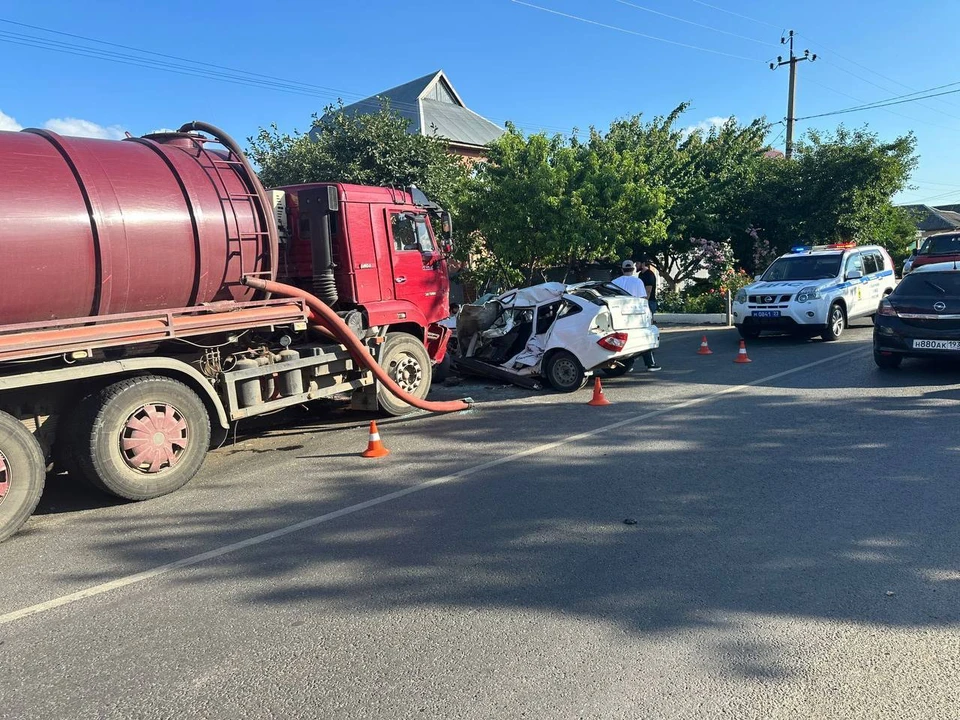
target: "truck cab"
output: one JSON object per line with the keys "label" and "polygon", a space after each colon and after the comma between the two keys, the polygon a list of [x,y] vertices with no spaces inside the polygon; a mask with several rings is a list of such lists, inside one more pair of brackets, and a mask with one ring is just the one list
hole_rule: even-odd
{"label": "truck cab", "polygon": [[449,216],[414,187],[406,190],[335,183],[318,183],[281,187],[271,193],[280,231],[281,257],[278,276],[284,281],[312,292],[362,332],[388,326],[401,329],[420,338],[427,345],[434,363],[442,360],[446,342],[430,342],[430,335],[447,337],[439,322],[449,315],[449,282],[445,253],[450,251],[449,233],[440,237],[434,232],[431,216],[449,229]]}

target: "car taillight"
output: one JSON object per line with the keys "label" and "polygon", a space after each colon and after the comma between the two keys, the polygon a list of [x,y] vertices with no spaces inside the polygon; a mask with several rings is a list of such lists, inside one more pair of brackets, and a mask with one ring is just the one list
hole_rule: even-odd
{"label": "car taillight", "polygon": [[878,309],[877,314],[883,316],[893,317],[897,317],[898,314],[888,299],[883,299],[880,303]]}
{"label": "car taillight", "polygon": [[623,349],[627,343],[628,337],[627,333],[617,332],[606,336],[597,341],[597,344],[608,351],[617,352]]}

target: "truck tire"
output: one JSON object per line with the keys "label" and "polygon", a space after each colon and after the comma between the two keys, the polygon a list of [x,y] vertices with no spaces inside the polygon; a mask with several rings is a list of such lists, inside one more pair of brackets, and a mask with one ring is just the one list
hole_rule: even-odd
{"label": "truck tire", "polygon": [[557,350],[551,354],[546,363],[544,370],[544,376],[554,390],[565,393],[573,392],[582,388],[587,381],[583,366],[573,354],[565,350]]}
{"label": "truck tire", "polygon": [[77,442],[74,462],[85,480],[108,493],[127,500],[147,500],[175,491],[191,480],[200,468],[210,444],[210,421],[205,406],[192,390],[180,382],[160,376],[142,376],[123,380],[106,387],[91,399],[90,423],[83,429],[83,442]]}
{"label": "truck tire", "polygon": [[40,500],[44,487],[46,471],[44,455],[35,437],[19,420],[4,412],[0,412],[0,542],[18,531],[32,514]]}
{"label": "truck tire", "polygon": [[[387,333],[380,356],[379,363],[384,370],[402,389],[420,399],[425,399],[430,390],[432,382],[432,365],[430,357],[423,343],[415,337],[406,333]],[[382,385],[378,385],[377,398],[381,409],[391,416],[399,416],[412,412],[414,408],[396,397]]]}

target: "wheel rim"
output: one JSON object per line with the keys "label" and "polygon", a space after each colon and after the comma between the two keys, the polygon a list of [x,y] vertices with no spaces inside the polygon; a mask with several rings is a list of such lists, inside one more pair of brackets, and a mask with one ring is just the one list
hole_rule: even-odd
{"label": "wheel rim", "polygon": [[6,459],[2,452],[0,452],[0,504],[2,504],[11,486],[11,473]]}
{"label": "wheel rim", "polygon": [[413,357],[406,354],[402,354],[390,362],[390,374],[392,378],[406,393],[413,393],[421,386],[423,378],[423,371],[418,361]]}
{"label": "wheel rim", "polygon": [[183,414],[172,405],[161,403],[149,403],[140,407],[129,416],[120,435],[120,448],[122,457],[129,467],[141,473],[154,474],[177,465],[188,447],[189,439],[189,430]]}
{"label": "wheel rim", "polygon": [[570,386],[576,383],[578,379],[578,370],[575,363],[568,358],[561,358],[554,363],[553,372],[554,377],[561,386]]}
{"label": "wheel rim", "polygon": [[833,335],[839,336],[843,330],[843,314],[839,307],[835,307],[833,312],[832,323],[831,322]]}

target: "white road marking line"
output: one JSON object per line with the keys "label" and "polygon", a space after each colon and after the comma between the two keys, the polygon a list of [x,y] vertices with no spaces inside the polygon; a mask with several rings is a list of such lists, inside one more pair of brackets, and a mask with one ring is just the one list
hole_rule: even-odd
{"label": "white road marking line", "polygon": [[580,441],[600,434],[731,394],[857,353],[866,352],[865,348],[860,347],[778,373],[659,409],[630,417],[626,419],[521,451],[359,503],[215,549],[58,597],[51,600],[0,615],[0,626],[89,598],[149,580],[179,569],[189,567],[246,548],[258,545],[373,507],[443,484],[467,477],[483,471]]}

